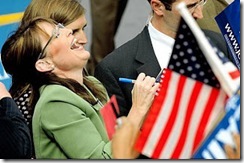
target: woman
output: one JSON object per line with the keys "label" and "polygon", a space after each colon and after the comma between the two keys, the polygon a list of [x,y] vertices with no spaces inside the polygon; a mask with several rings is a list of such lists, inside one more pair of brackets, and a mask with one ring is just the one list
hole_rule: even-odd
{"label": "woman", "polygon": [[[86,26],[86,22],[83,22],[82,20],[85,13],[85,10],[81,4],[76,0],[32,0],[25,11],[22,20],[19,24],[24,24],[28,21],[36,17],[41,16],[47,17],[61,23],[65,26],[73,30],[73,34],[77,39],[79,43],[86,43],[87,41],[86,35],[84,29]],[[32,92],[33,90],[32,86],[20,77],[17,75],[12,78],[12,85],[10,89],[10,92],[17,105],[25,119],[32,134],[32,118],[34,110],[34,106],[30,105],[34,99]],[[39,10],[43,8],[45,10]],[[33,154],[33,159],[35,157]],[[34,151],[32,153],[34,154]]]}
{"label": "woman", "polygon": [[[56,23],[50,19],[40,18],[36,18],[31,21],[21,25],[18,29],[4,44],[2,50],[2,61],[6,71],[11,74],[13,78],[17,77],[22,79],[26,83],[31,85],[33,99],[30,104],[35,106],[33,120],[33,134],[36,158],[44,158],[63,159],[67,158],[82,159],[97,159],[112,158],[111,147],[111,142],[109,142],[105,127],[102,119],[99,110],[108,100],[105,89],[98,80],[93,77],[84,75],[83,71],[90,56],[90,53],[84,49],[85,43],[77,43],[77,39],[75,38],[71,29],[65,28],[62,24]],[[137,78],[132,92],[133,96],[133,104],[127,119],[137,128],[140,128],[144,118],[151,104],[159,84],[155,82],[155,78],[152,78],[142,73]],[[86,25],[86,20],[83,14],[82,21]]]}
{"label": "woman", "polygon": [[[61,23],[68,28],[72,29],[74,35],[78,41],[76,43],[82,44],[86,43],[87,39],[84,30],[87,24],[82,20],[85,14],[85,10],[83,6],[76,0],[32,0],[26,9],[20,24],[24,24],[28,21],[36,17],[41,16],[51,18],[57,22]],[[12,77],[12,85],[10,89],[10,92],[18,107],[24,116],[31,131],[31,126],[34,106],[30,106],[31,101],[34,101],[33,97],[31,93],[33,88],[18,76]],[[39,10],[43,8],[45,10]]]}

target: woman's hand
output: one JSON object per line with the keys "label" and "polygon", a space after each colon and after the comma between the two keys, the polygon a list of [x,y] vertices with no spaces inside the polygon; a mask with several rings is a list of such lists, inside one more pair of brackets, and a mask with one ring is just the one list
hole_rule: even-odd
{"label": "woman's hand", "polygon": [[132,107],[128,115],[129,120],[139,127],[141,126],[143,120],[149,109],[151,105],[158,88],[159,88],[159,83],[155,83],[156,79],[152,77],[148,76],[147,77],[144,73],[140,73],[137,78],[134,84],[134,86],[132,92]]}
{"label": "woman's hand", "polygon": [[134,145],[138,134],[137,126],[136,128],[126,117],[121,117],[116,121],[119,122],[116,127],[116,131],[112,139],[112,150],[113,158],[116,159],[134,159],[138,157],[139,156],[139,152],[138,152],[134,149]]}

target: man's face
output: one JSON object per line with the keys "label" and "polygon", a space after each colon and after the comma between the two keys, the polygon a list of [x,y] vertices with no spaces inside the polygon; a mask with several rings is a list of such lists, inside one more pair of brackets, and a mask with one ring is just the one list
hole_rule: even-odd
{"label": "man's face", "polygon": [[[164,9],[163,13],[164,12],[163,20],[162,20],[164,25],[167,26],[168,30],[171,30],[171,32],[175,32],[176,33],[178,29],[178,25],[180,21],[181,17],[181,16],[177,9],[177,5],[182,2],[184,2],[189,11],[195,19],[199,19],[203,18],[203,13],[202,13],[204,2],[207,0],[176,0],[175,2],[170,5],[171,10],[165,9]],[[165,6],[163,3],[161,4]]]}
{"label": "man's face", "polygon": [[171,8],[172,6],[172,10],[176,10],[177,11],[176,7],[179,3],[184,2],[189,11],[195,19],[202,19],[203,17],[202,11],[203,9],[204,4],[208,1],[206,0],[176,0],[173,4],[172,2]]}

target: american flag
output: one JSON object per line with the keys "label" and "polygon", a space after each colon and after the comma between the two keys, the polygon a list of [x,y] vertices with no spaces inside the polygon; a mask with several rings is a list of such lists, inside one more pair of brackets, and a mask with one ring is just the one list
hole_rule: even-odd
{"label": "american flag", "polygon": [[[155,159],[189,159],[200,144],[212,128],[218,116],[224,113],[224,108],[227,97],[226,93],[222,90],[219,82],[215,76],[202,52],[199,47],[197,42],[191,31],[182,18],[179,28],[172,54],[169,62],[168,69],[165,69],[162,75],[161,85],[159,93],[159,96],[156,96],[142,127],[142,130],[135,145],[135,148],[145,155]],[[231,67],[231,70],[226,73],[232,74],[233,80],[238,80],[239,74],[235,67],[228,66],[229,64],[221,52],[215,49],[221,59],[223,64],[227,64],[227,68]]]}

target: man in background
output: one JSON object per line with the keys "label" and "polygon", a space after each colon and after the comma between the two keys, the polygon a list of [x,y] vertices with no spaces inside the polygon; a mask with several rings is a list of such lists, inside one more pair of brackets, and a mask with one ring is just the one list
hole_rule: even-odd
{"label": "man in background", "polygon": [[[96,68],[94,76],[102,82],[106,88],[109,94],[109,96],[116,95],[120,110],[121,115],[127,115],[132,104],[131,100],[131,91],[134,84],[118,82],[120,77],[135,79],[141,71],[150,76],[156,77],[160,71],[162,69],[167,67],[173,48],[178,28],[178,25],[181,17],[176,8],[177,4],[181,2],[185,2],[190,12],[195,19],[203,19],[203,6],[207,1],[205,0],[148,0],[152,11],[152,15],[150,20],[141,33],[134,38],[112,52],[101,61]],[[225,53],[227,53],[227,48],[224,40],[221,34],[208,30],[204,30],[205,34],[214,42],[219,49]]]}

